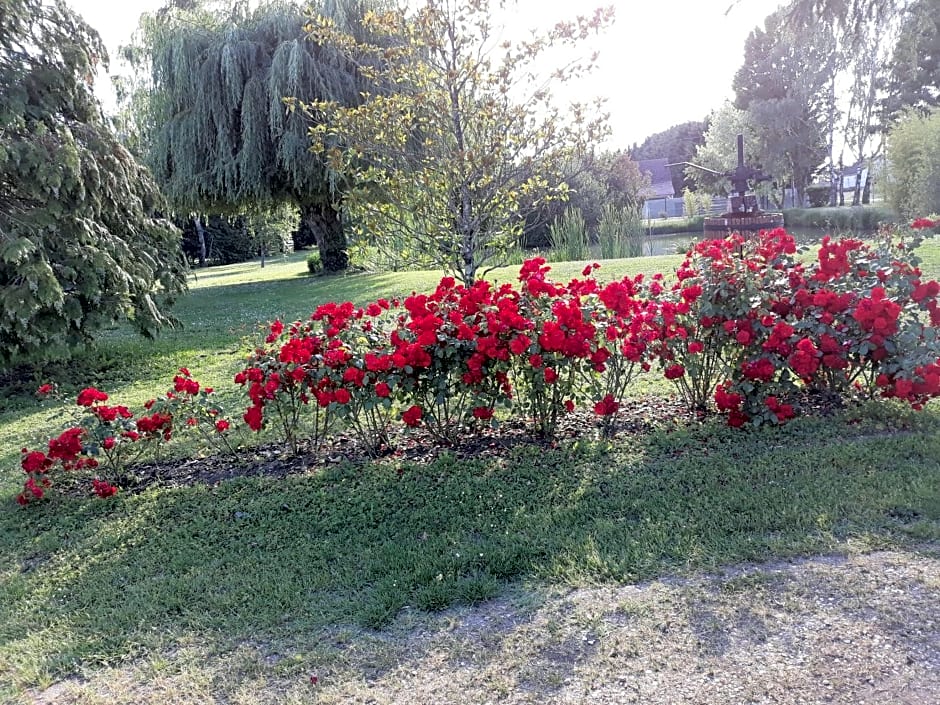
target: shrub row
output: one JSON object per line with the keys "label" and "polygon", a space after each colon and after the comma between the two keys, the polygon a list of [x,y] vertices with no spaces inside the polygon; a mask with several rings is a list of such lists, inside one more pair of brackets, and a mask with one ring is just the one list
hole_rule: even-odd
{"label": "shrub row", "polygon": [[897,222],[899,216],[888,207],[863,205],[865,206],[851,206],[787,209],[783,211],[786,226],[790,228],[825,228],[835,233],[854,232],[875,232],[878,228]]}
{"label": "shrub row", "polygon": [[[596,278],[597,263],[566,284],[552,281],[543,258],[524,262],[517,286],[479,281],[468,288],[445,276],[433,292],[356,306],[349,302],[323,304],[306,320],[286,324],[278,320],[233,380],[247,393],[248,405],[240,420],[250,429],[274,428],[295,453],[304,441],[316,449],[340,422],[356,433],[367,452],[380,453],[391,443],[390,428],[398,420],[408,427],[422,427],[441,443],[452,443],[471,428],[516,414],[538,436],[552,436],[562,416],[587,405],[608,432],[632,379],[655,368],[671,381],[690,410],[716,410],[734,427],[784,423],[800,412],[800,401],[809,390],[839,396],[894,397],[918,408],[940,393],[940,283],[922,280],[914,252],[919,240],[914,230],[884,234],[873,246],[854,239],[824,240],[814,263],[803,265],[791,235],[779,228],[749,240],[739,235],[695,244],[668,285],[662,273],[603,283]],[[77,399],[82,418],[40,451],[24,449],[22,466],[29,479],[17,500],[24,504],[43,497],[53,469],[118,469],[143,449],[168,442],[182,430],[202,433],[206,441],[224,449],[235,422],[225,416],[213,395],[182,369],[163,398],[149,402],[142,416],[107,404],[107,394],[89,387]],[[113,494],[115,487],[97,476],[93,490],[101,497]],[[920,218],[916,228],[934,227],[935,222]]]}

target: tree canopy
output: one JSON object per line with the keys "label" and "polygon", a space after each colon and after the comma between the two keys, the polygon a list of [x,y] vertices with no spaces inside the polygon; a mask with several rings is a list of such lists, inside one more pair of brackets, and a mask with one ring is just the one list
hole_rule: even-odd
{"label": "tree canopy", "polygon": [[780,180],[789,179],[800,196],[831,150],[831,136],[835,113],[834,77],[839,65],[839,53],[830,27],[822,22],[798,32],[788,23],[789,9],[780,9],[766,18],[764,27],[754,29],[746,41],[744,63],[734,77],[735,107],[747,111],[760,144],[759,153],[766,158],[773,155],[783,157],[783,162],[774,165],[772,174]]}
{"label": "tree canopy", "polygon": [[[314,19],[309,29],[318,46],[341,46],[371,83],[360,106],[349,107],[335,101],[316,101],[305,106],[317,123],[312,130],[313,144],[336,176],[349,181],[343,202],[362,235],[378,246],[397,241],[403,233],[421,253],[465,282],[472,282],[484,268],[500,264],[507,248],[517,243],[527,211],[565,194],[564,165],[606,133],[602,111],[577,104],[564,119],[552,100],[549,81],[537,80],[532,61],[552,46],[579,42],[608,22],[612,11],[597,11],[594,16],[560,23],[546,33],[516,43],[502,42],[491,23],[490,0],[425,0],[411,16],[399,11],[367,14],[367,25],[380,42],[362,43],[322,16]],[[558,82],[576,77],[591,66],[592,59],[570,64],[552,76]]]}
{"label": "tree canopy", "polygon": [[885,107],[889,117],[897,117],[906,108],[913,108],[925,113],[932,107],[940,106],[940,4],[935,0],[918,0],[911,4],[901,23],[901,29],[895,49],[890,61]]}
{"label": "tree canopy", "polygon": [[[346,241],[338,211],[334,207],[329,177],[321,160],[309,151],[308,121],[301,113],[285,110],[284,97],[307,101],[330,99],[347,106],[358,102],[360,87],[354,65],[336,48],[306,40],[303,30],[305,16],[302,7],[288,2],[269,2],[252,11],[241,5],[223,10],[199,1],[171,5],[142,19],[136,52],[130,54],[149,75],[145,89],[149,94],[144,150],[158,180],[176,208],[214,212],[264,210],[288,202],[300,208],[302,226],[318,243],[325,268],[339,271],[347,266]],[[355,35],[366,4],[361,1],[322,0],[313,9]]]}
{"label": "tree canopy", "polygon": [[0,335],[0,364],[55,355],[91,338],[100,327],[127,318],[145,335],[172,321],[163,308],[185,285],[184,267],[179,254],[179,231],[157,215],[165,207],[155,184],[105,124],[91,88],[95,65],[107,58],[98,34],[61,0],[0,0]]}

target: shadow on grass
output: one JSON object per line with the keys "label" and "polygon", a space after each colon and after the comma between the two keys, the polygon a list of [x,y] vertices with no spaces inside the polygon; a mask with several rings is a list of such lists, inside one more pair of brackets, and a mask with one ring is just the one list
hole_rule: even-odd
{"label": "shadow on grass", "polygon": [[694,568],[830,550],[848,535],[876,535],[886,541],[940,537],[940,425],[935,417],[918,430],[882,432],[879,423],[848,426],[833,422],[808,422],[761,434],[741,434],[712,426],[652,434],[612,450],[594,443],[550,452],[534,446],[517,449],[505,458],[467,462],[445,457],[429,465],[381,464],[335,467],[318,474],[283,479],[243,478],[218,485],[156,490],[107,502],[60,500],[24,511],[6,502],[0,512],[5,571],[0,590],[0,665],[25,683],[32,679],[17,655],[28,655],[31,667],[58,677],[78,664],[91,666],[169,644],[182,633],[208,639],[287,637],[345,622],[380,629],[405,607],[433,610],[485,600],[499,593],[506,581],[529,580],[571,584],[600,581],[630,582]]}

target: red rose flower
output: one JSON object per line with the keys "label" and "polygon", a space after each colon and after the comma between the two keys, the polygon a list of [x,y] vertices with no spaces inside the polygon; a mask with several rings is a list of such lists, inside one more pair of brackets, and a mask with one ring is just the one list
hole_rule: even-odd
{"label": "red rose flower", "polygon": [[420,422],[423,415],[423,411],[421,407],[417,405],[413,405],[402,414],[402,419],[405,424],[410,427],[416,427],[420,425]]}
{"label": "red rose flower", "polygon": [[615,401],[612,394],[607,394],[603,399],[597,402],[594,406],[594,410],[597,415],[604,416],[614,415],[619,409],[619,403]]}
{"label": "red rose flower", "polygon": [[105,481],[95,478],[93,481],[93,490],[96,495],[101,498],[105,498],[110,497],[117,493],[118,488]]}
{"label": "red rose flower", "polygon": [[513,354],[520,355],[527,351],[531,343],[530,337],[520,334],[515,337],[510,343],[510,349]]}
{"label": "red rose flower", "polygon": [[685,368],[680,364],[673,364],[665,369],[664,374],[667,379],[674,380],[684,376],[685,372]]}
{"label": "red rose flower", "polygon": [[92,406],[94,403],[107,401],[109,395],[93,387],[89,387],[82,390],[79,394],[76,401],[77,405],[88,407]]}
{"label": "red rose flower", "polygon": [[252,405],[242,417],[251,430],[257,431],[261,429],[263,420],[263,414],[262,407],[257,405]]}

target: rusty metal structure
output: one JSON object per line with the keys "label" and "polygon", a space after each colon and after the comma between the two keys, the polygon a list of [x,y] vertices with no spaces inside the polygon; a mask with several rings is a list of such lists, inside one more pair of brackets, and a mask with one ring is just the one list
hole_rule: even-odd
{"label": "rusty metal structure", "polygon": [[733,193],[730,198],[730,210],[722,215],[706,217],[704,224],[704,234],[708,237],[723,237],[732,232],[739,232],[743,234],[754,234],[762,230],[771,229],[784,226],[783,213],[771,213],[760,210],[756,195],[750,192],[751,185],[771,179],[759,170],[744,163],[744,142],[742,134],[737,134],[737,166],[729,172],[719,172],[688,162],[677,162],[667,166],[686,165],[728,179],[731,185]]}

